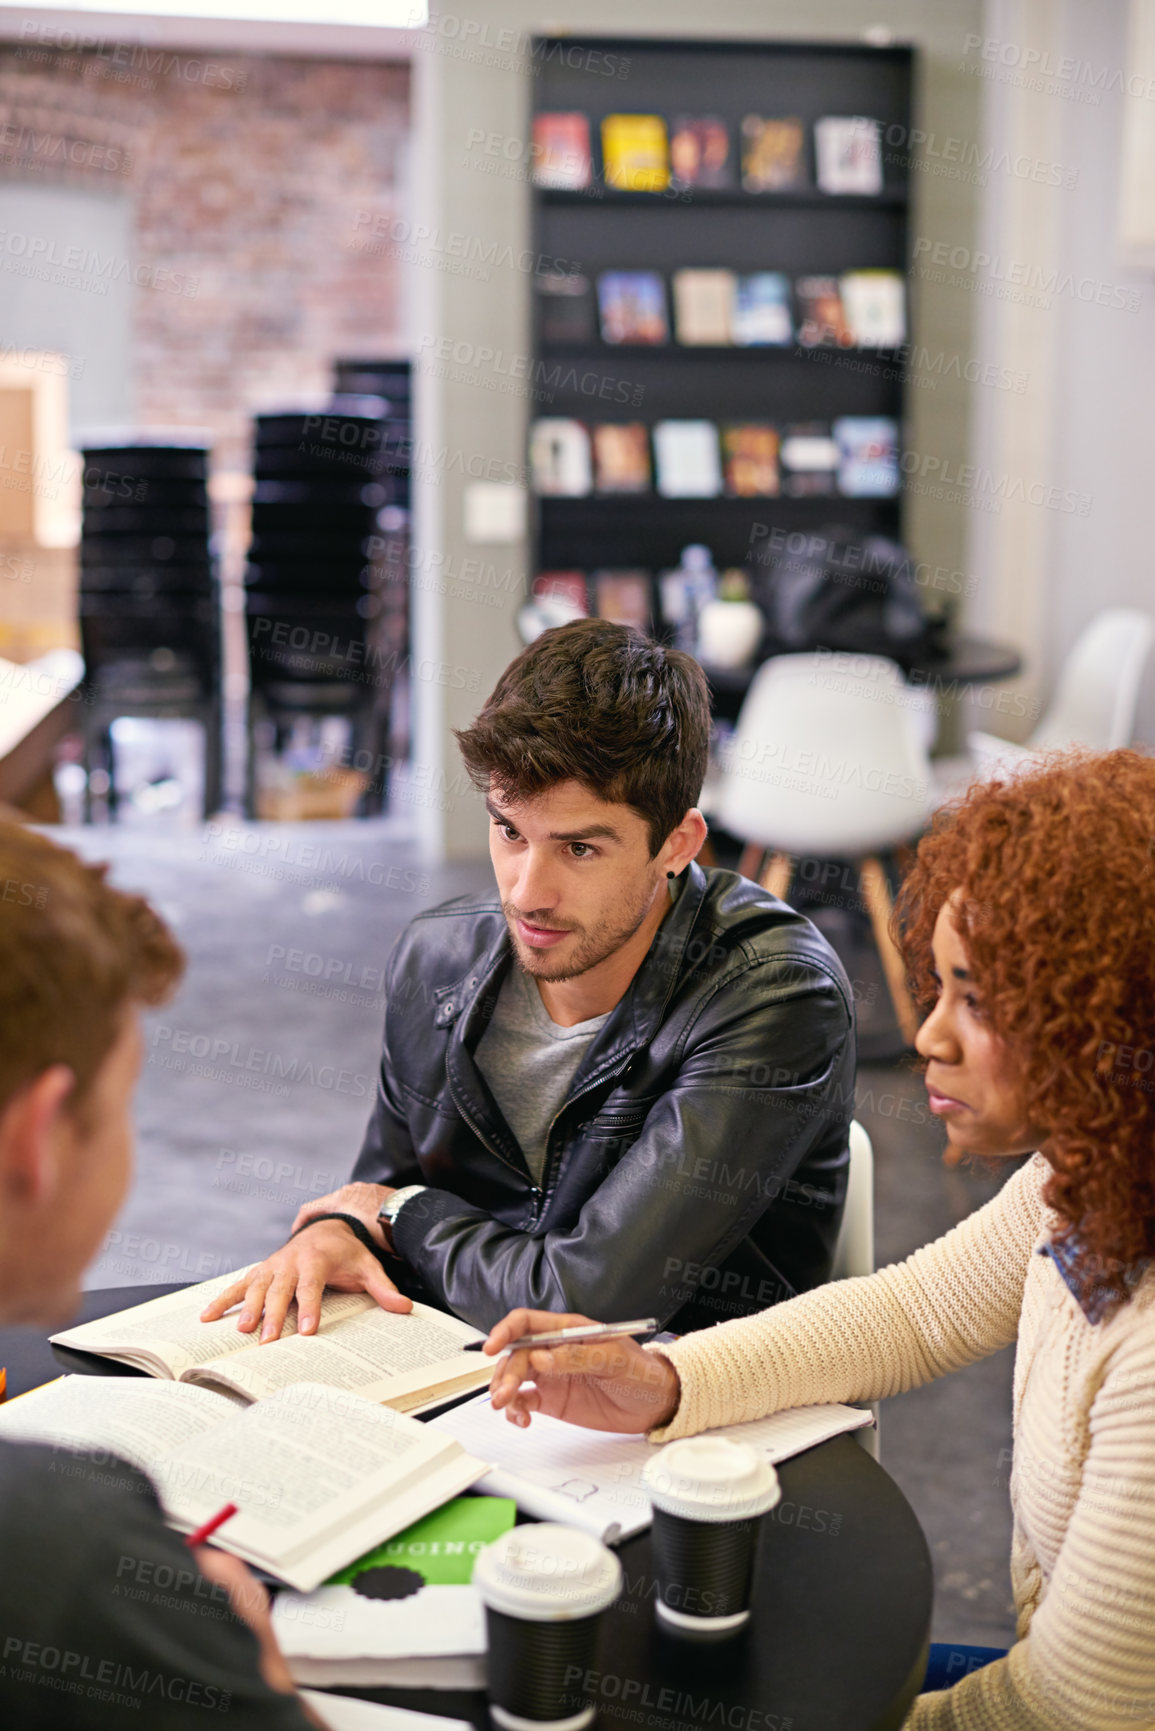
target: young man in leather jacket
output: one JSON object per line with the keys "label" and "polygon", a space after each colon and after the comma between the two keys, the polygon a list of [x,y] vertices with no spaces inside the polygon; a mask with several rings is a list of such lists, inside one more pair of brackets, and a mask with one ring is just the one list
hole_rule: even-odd
{"label": "young man in leather jacket", "polygon": [[696,804],[706,769],[710,720],[707,681],[695,660],[621,625],[589,618],[544,633],[507,668],[472,727],[457,735],[467,769],[488,802],[495,894],[455,899],[416,917],[397,940],[387,971],[385,1032],[377,1098],[350,1184],[301,1208],[290,1241],[215,1302],[206,1319],[242,1302],[238,1326],[275,1339],[294,1296],[302,1333],[316,1329],[322,1288],[367,1289],[384,1307],[405,1312],[420,1297],[487,1329],[514,1306],[591,1313],[609,1321],[652,1315],[679,1333],[761,1309],[827,1279],[844,1198],[855,1069],[851,988],[831,947],[804,917],[738,874],[694,864],[707,830]]}

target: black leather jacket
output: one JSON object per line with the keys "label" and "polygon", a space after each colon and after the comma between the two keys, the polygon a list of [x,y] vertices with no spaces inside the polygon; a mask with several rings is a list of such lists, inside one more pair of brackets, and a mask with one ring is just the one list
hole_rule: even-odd
{"label": "black leather jacket", "polygon": [[399,1211],[394,1246],[435,1303],[484,1328],[517,1306],[576,1311],[607,1321],[654,1315],[678,1333],[754,1312],[826,1280],[844,1202],[854,1079],[852,991],[837,957],[810,921],[736,873],[692,866],[630,987],[593,1039],[551,1128],[540,1188],[473,1058],[513,954],[498,898],[460,898],[417,916],[398,939],[387,970],[385,1035],[377,1102],[352,1176],[370,1182],[431,1187]]}

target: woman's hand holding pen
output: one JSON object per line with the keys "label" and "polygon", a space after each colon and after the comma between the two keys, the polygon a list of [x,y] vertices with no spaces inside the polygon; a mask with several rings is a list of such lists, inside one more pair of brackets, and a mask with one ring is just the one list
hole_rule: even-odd
{"label": "woman's hand holding pen", "polygon": [[[493,1408],[505,1411],[508,1421],[526,1427],[535,1411],[589,1428],[636,1435],[669,1422],[677,1408],[681,1389],[675,1368],[661,1353],[645,1351],[629,1336],[593,1342],[516,1350],[497,1366],[490,1388]],[[482,1350],[488,1355],[496,1355],[524,1336],[567,1327],[593,1326],[587,1318],[572,1314],[554,1314],[518,1308],[493,1328]]]}

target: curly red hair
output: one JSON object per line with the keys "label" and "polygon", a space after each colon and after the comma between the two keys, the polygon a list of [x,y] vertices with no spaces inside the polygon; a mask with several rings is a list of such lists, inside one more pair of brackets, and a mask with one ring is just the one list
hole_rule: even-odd
{"label": "curly red hair", "polygon": [[1053,1170],[1043,1196],[1085,1250],[1085,1281],[1125,1292],[1124,1270],[1155,1253],[1155,760],[1126,749],[1101,754],[1071,753],[1048,757],[1039,768],[1007,780],[975,784],[959,804],[943,808],[922,840],[896,907],[895,928],[915,999],[925,1013],[936,999],[930,939],[940,908],[958,891],[959,928],[988,1019],[1021,1074],[1027,1120],[1046,1129]]}

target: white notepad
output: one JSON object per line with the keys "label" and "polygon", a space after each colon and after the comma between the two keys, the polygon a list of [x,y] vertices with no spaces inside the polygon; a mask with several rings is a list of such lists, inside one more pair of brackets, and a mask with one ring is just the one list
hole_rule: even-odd
{"label": "white notepad", "polygon": [[334,1695],[303,1688],[301,1697],[331,1731],[473,1731],[468,1722],[385,1705],[352,1697]]}
{"label": "white notepad", "polygon": [[[507,1422],[504,1412],[494,1412],[488,1393],[428,1421],[431,1427],[450,1432],[469,1452],[496,1464],[474,1487],[481,1492],[515,1499],[520,1509],[538,1519],[579,1526],[610,1545],[645,1529],[651,1522],[650,1502],[642,1486],[642,1471],[655,1450],[645,1438],[583,1429],[536,1413],[525,1431]],[[831,1404],[790,1409],[746,1424],[720,1428],[716,1433],[749,1443],[774,1464],[836,1436],[874,1423],[871,1411]]]}

